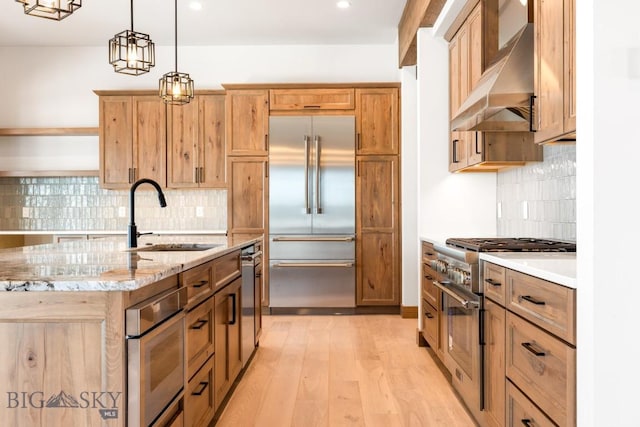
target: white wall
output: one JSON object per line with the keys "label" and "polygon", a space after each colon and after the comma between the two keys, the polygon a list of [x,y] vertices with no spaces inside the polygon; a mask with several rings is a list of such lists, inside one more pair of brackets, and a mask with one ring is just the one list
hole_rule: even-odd
{"label": "white wall", "polygon": [[463,237],[492,236],[496,234],[496,173],[451,174],[448,170],[449,113],[448,94],[448,44],[441,38],[434,37],[431,29],[423,28],[418,31],[418,112],[419,188],[418,224],[419,236],[443,241],[450,237]]}
{"label": "white wall", "polygon": [[638,103],[640,96],[640,33],[637,26],[637,18],[640,14],[640,3],[636,0],[619,0],[613,8],[610,1],[581,0],[577,2],[577,76],[578,82],[577,207],[578,275],[578,359],[578,426],[635,426],[639,424],[637,412],[638,398],[637,386],[640,382],[640,372],[637,368],[640,352],[638,304],[640,293],[635,267],[638,263],[638,243],[640,239],[639,178],[635,159],[640,158],[640,145],[634,128],[640,121]]}

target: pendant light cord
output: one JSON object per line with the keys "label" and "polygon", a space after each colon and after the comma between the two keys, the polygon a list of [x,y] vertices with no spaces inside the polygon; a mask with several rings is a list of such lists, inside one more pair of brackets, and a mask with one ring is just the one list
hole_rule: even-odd
{"label": "pendant light cord", "polygon": [[177,66],[178,62],[177,43],[177,0],[175,0],[174,3],[174,20],[175,30],[174,34],[175,34],[174,40],[175,46],[175,70],[176,74],[178,72],[178,68]]}
{"label": "pendant light cord", "polygon": [[131,0],[130,4],[131,18],[130,16],[131,22],[131,30],[133,33],[134,29],[134,25],[133,8],[133,0]]}

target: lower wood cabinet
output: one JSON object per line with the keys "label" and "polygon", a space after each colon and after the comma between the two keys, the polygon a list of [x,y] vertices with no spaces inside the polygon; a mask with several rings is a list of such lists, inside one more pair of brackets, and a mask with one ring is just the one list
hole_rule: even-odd
{"label": "lower wood cabinet", "polygon": [[213,418],[216,408],[215,401],[214,382],[215,384],[214,375],[215,356],[211,356],[208,360],[189,382],[186,388],[185,399],[185,427],[198,427],[207,426]]}
{"label": "lower wood cabinet", "polygon": [[507,398],[506,403],[507,426],[518,426],[522,425],[526,426],[547,427],[555,427],[555,424],[516,387],[507,380],[506,387]]}
{"label": "lower wood cabinet", "polygon": [[484,319],[485,345],[484,350],[485,354],[484,375],[484,413],[487,426],[496,427],[500,427],[505,426],[505,324],[505,309],[499,305],[490,300],[486,299],[485,304]]}
{"label": "lower wood cabinet", "polygon": [[242,368],[240,323],[241,313],[241,279],[238,278],[214,295],[215,313],[215,359],[214,384],[215,408],[219,407],[234,381]]}
{"label": "lower wood cabinet", "polygon": [[185,332],[186,346],[187,378],[190,379],[209,357],[213,355],[215,346],[214,337],[214,298],[211,297],[191,311],[186,316],[186,334]]}

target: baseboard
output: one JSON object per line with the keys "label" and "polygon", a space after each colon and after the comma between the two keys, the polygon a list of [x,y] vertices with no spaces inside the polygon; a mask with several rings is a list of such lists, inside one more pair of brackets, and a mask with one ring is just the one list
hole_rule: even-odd
{"label": "baseboard", "polygon": [[401,317],[404,318],[413,318],[417,319],[418,317],[418,307],[416,306],[401,306]]}

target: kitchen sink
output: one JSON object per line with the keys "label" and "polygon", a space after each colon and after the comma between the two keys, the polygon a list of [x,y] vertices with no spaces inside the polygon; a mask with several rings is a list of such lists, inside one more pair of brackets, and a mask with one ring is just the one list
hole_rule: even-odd
{"label": "kitchen sink", "polygon": [[128,251],[141,252],[167,252],[190,251],[202,251],[222,246],[221,244],[193,243],[168,243],[164,244],[155,244],[141,247],[137,248],[132,248]]}

